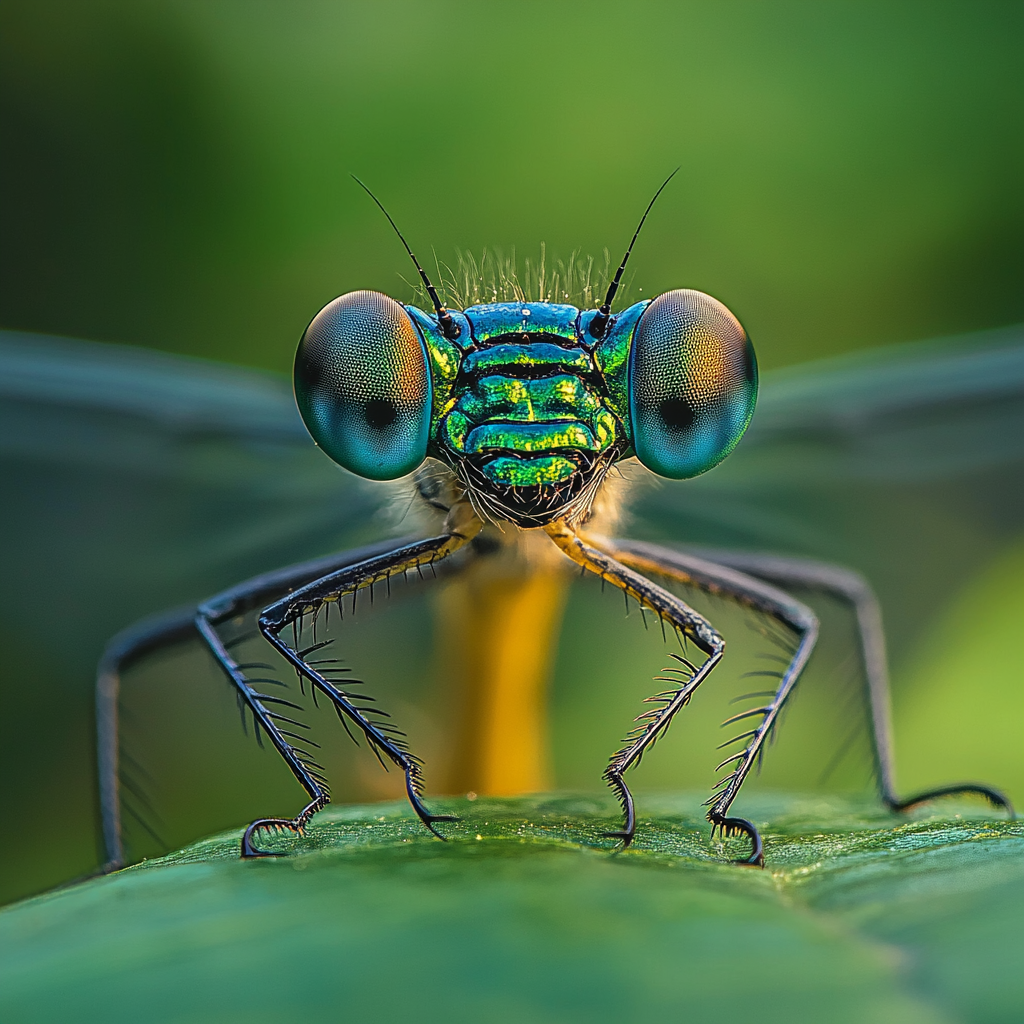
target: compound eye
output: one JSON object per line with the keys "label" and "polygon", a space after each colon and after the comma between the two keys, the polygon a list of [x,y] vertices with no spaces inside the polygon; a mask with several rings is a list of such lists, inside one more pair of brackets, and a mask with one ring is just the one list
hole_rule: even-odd
{"label": "compound eye", "polygon": [[297,404],[304,423],[318,445],[338,464],[363,477],[376,480],[396,479],[416,469],[425,458],[429,437],[431,387],[425,347],[408,313],[398,302],[378,292],[358,291],[345,294],[325,306],[309,324],[299,344],[294,367],[294,385]]}
{"label": "compound eye", "polygon": [[741,324],[724,305],[702,292],[678,289],[654,299],[639,319],[631,347],[629,389],[634,448],[641,463],[659,475],[674,479],[694,477],[717,465],[734,449],[750,421],[757,393],[757,369],[753,349]]}

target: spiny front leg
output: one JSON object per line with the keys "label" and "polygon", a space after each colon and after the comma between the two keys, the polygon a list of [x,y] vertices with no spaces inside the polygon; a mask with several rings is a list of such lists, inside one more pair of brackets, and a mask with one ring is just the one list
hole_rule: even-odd
{"label": "spiny front leg", "polygon": [[[333,672],[313,656],[331,641],[321,641],[301,650],[297,645],[303,617],[315,617],[328,602],[337,602],[340,611],[342,598],[351,596],[354,602],[359,591],[368,588],[372,596],[374,584],[383,583],[389,587],[392,576],[432,570],[434,564],[468,543],[483,526],[467,502],[461,501],[452,506],[445,523],[445,532],[441,536],[411,544],[331,574],[296,591],[266,609],[259,619],[259,628],[268,641],[302,677],[330,700],[346,730],[352,723],[362,734],[384,768],[386,759],[404,772],[408,798],[418,817],[436,837],[443,839],[434,827],[434,822],[456,820],[453,816],[431,814],[422,800],[423,779],[421,761],[409,751],[402,732],[388,722],[386,713],[365,705],[366,698],[346,692],[337,681],[328,678]],[[280,636],[287,626],[293,626],[293,643],[289,643]],[[310,816],[318,809],[311,803],[302,814]],[[262,822],[255,822],[250,828],[262,827]]]}
{"label": "spiny front leg", "polygon": [[788,640],[767,629],[764,633],[781,647],[780,661],[786,666],[782,671],[764,673],[776,676],[779,681],[775,690],[764,693],[769,699],[761,706],[741,712],[721,723],[725,726],[754,719],[754,726],[720,745],[719,750],[738,742],[743,744],[742,749],[719,764],[716,771],[733,764],[733,769],[715,785],[716,792],[706,801],[708,821],[724,835],[745,834],[751,839],[752,848],[750,856],[739,863],[764,866],[763,843],[755,827],[746,819],[729,817],[728,812],[750,770],[763,755],[765,742],[776,726],[782,710],[789,698],[815,646],[818,634],[818,621],[812,612],[791,599],[787,604],[774,607],[764,598],[768,596],[747,583],[742,590],[725,587],[722,592],[758,609],[797,634],[795,648]]}
{"label": "spiny front leg", "polygon": [[817,635],[817,619],[809,618],[803,629],[795,650],[789,648],[786,668],[780,675],[779,685],[775,690],[759,695],[771,698],[761,706],[741,712],[722,723],[723,727],[751,719],[756,721],[754,728],[742,732],[719,746],[720,750],[735,743],[743,743],[742,750],[724,760],[716,767],[716,771],[731,765],[733,769],[716,784],[714,793],[704,804],[709,807],[707,816],[712,825],[712,836],[717,827],[722,836],[745,834],[751,839],[752,848],[750,856],[739,862],[759,866],[764,866],[763,844],[757,829],[747,819],[728,817],[728,811],[751,769],[763,754],[765,741],[770,736],[814,646]]}
{"label": "spiny front leg", "polygon": [[234,659],[221,638],[207,609],[203,606],[195,617],[196,627],[220,666],[236,689],[240,700],[251,713],[258,738],[260,728],[266,734],[310,798],[303,810],[293,819],[272,818],[258,819],[246,828],[241,841],[241,857],[246,858],[282,855],[276,852],[260,850],[254,843],[254,835],[261,830],[288,830],[300,834],[310,819],[330,801],[330,793],[322,767],[305,747],[312,744],[311,740],[286,729],[282,723],[304,728],[300,723],[274,709],[281,706],[298,709],[298,705],[281,698],[258,692],[252,684],[257,681],[245,677],[245,667]]}
{"label": "spiny front leg", "polygon": [[[898,796],[894,783],[893,746],[887,659],[881,607],[868,581],[858,573],[846,567],[792,556],[749,552],[714,551],[707,553],[715,564],[728,567],[775,584],[794,585],[828,594],[848,604],[855,614],[862,655],[878,785],[882,799],[893,811],[902,812],[927,801],[947,796],[975,795],[1014,816],[1012,804],[999,789],[986,785],[964,783],[940,787],[903,799]],[[782,617],[789,625],[799,630],[808,620],[808,611],[799,616]],[[635,542],[626,542],[636,551],[646,547]],[[670,553],[670,558],[686,557]]]}
{"label": "spiny front leg", "polygon": [[[300,814],[292,819],[260,819],[248,827],[242,839],[242,857],[272,856],[254,847],[253,836],[261,828],[289,829],[300,833],[311,816],[328,803],[330,795],[323,767],[317,763],[307,746],[317,746],[309,737],[296,734],[286,727],[306,729],[306,725],[284,715],[280,708],[302,710],[299,706],[281,697],[259,692],[263,684],[278,685],[280,681],[271,677],[251,678],[246,675],[249,669],[272,670],[272,666],[261,663],[238,664],[219,634],[218,627],[316,580],[389,551],[391,546],[378,544],[367,548],[341,553],[262,574],[206,600],[196,609],[192,622],[230,683],[235,687],[241,710],[248,709],[252,716],[257,741],[265,732],[311,800]],[[139,640],[153,639],[151,631],[145,630],[126,648],[119,642],[109,652],[119,658],[113,665],[115,672],[132,653],[140,650]],[[108,660],[105,655],[99,679],[101,685],[109,679]],[[113,765],[101,764],[110,777],[110,766],[116,771],[116,760]],[[113,791],[108,780],[104,786],[101,778],[103,792]],[[105,828],[109,816],[104,806]],[[117,674],[113,678],[116,699]]]}
{"label": "spiny front leg", "polygon": [[805,605],[769,584],[731,568],[695,556],[645,543],[628,541],[605,541],[624,563],[644,572],[652,572],[677,582],[696,587],[707,593],[723,596],[762,614],[796,634],[798,640],[794,650],[790,643],[766,628],[764,634],[785,649],[779,660],[786,666],[782,672],[770,672],[780,680],[775,690],[755,695],[771,698],[763,706],[741,712],[722,725],[760,717],[756,727],[728,740],[721,748],[737,742],[744,742],[743,749],[720,763],[716,770],[735,764],[732,771],[717,783],[715,794],[707,802],[713,835],[716,828],[722,835],[745,834],[751,841],[751,854],[739,863],[764,866],[763,845],[756,828],[746,819],[728,816],[728,811],[750,769],[763,752],[764,742],[775,726],[779,716],[814,648],[818,632],[818,622],[813,612]]}
{"label": "spiny front leg", "polygon": [[628,735],[622,748],[612,756],[603,776],[622,803],[624,821],[622,830],[607,835],[620,839],[628,846],[634,837],[636,823],[634,801],[624,778],[625,772],[640,761],[643,755],[666,731],[676,713],[685,705],[723,656],[725,641],[706,620],[677,597],[626,566],[596,546],[583,539],[566,523],[558,522],[544,528],[554,543],[571,559],[582,567],[609,582],[637,601],[642,611],[649,610],[676,632],[677,636],[688,639],[707,656],[699,667],[683,656],[673,655],[679,667],[671,667],[657,680],[671,683],[672,687],[648,699],[654,707],[636,719],[637,725]]}

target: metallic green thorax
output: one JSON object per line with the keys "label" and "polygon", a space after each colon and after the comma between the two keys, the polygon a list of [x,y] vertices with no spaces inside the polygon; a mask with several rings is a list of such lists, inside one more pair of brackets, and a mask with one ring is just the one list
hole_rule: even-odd
{"label": "metallic green thorax", "polygon": [[601,341],[596,343],[585,331],[595,311],[581,313],[575,306],[528,302],[479,305],[451,314],[462,331],[453,343],[442,335],[435,318],[414,307],[405,307],[422,334],[430,362],[433,392],[430,453],[448,463],[471,457],[486,480],[503,487],[538,487],[567,481],[580,467],[580,458],[630,455],[628,357],[633,330],[648,302],[638,303],[617,316]]}

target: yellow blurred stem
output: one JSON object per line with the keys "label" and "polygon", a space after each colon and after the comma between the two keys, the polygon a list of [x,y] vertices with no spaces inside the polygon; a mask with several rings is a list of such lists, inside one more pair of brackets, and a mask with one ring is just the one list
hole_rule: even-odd
{"label": "yellow blurred stem", "polygon": [[481,560],[448,586],[438,600],[443,672],[459,712],[449,752],[446,788],[449,792],[474,792],[484,795],[512,795],[542,791],[550,786],[547,725],[547,692],[555,644],[560,630],[567,589],[566,574],[544,567],[513,565],[500,557]]}

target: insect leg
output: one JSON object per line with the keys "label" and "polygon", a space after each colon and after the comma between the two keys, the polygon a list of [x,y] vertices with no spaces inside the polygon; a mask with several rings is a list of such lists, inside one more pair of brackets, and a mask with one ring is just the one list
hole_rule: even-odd
{"label": "insect leg", "polygon": [[118,715],[121,673],[152,651],[195,637],[197,611],[202,609],[207,620],[214,625],[253,609],[329,572],[364,560],[392,547],[394,541],[333,555],[263,574],[238,585],[203,603],[200,608],[189,606],[142,620],[120,632],[109,641],[98,664],[95,694],[96,714],[98,787],[105,871],[115,870],[125,864],[121,825],[120,766]]}
{"label": "insect leg", "polygon": [[811,609],[774,586],[732,568],[658,546],[640,542],[615,540],[606,542],[619,560],[635,569],[694,586],[708,593],[722,595],[769,616],[793,631],[799,637],[775,692],[764,706],[735,717],[732,721],[757,716],[761,719],[754,729],[734,739],[748,741],[742,750],[718,767],[735,766],[718,784],[719,791],[709,800],[708,820],[724,834],[739,832],[747,834],[752,841],[752,853],[745,863],[764,864],[762,843],[755,827],[746,819],[728,817],[728,811],[763,747],[812,652],[818,635],[818,621]]}
{"label": "insect leg", "polygon": [[321,768],[301,743],[290,743],[279,725],[281,716],[272,709],[274,702],[281,703],[278,699],[258,692],[246,678],[243,670],[227,649],[207,615],[201,608],[195,619],[196,627],[221,668],[236,688],[242,700],[251,712],[255,729],[264,731],[308,796],[310,800],[295,819],[262,819],[246,828],[242,841],[242,856],[276,855],[253,850],[250,839],[254,828],[286,827],[300,833],[309,819],[330,801],[329,790]]}
{"label": "insect leg", "polygon": [[184,640],[194,635],[195,607],[191,605],[141,620],[115,635],[106,646],[97,667],[95,690],[98,795],[103,847],[103,872],[109,872],[124,866],[125,861],[121,827],[119,719],[120,676],[123,671],[150,652]]}
{"label": "insect leg", "polygon": [[849,604],[855,613],[867,686],[872,729],[872,739],[878,784],[883,802],[893,810],[902,811],[934,798],[949,795],[973,794],[982,796],[995,806],[1005,808],[1013,817],[1013,809],[1006,795],[992,787],[971,783],[937,788],[900,800],[895,787],[890,691],[884,632],[880,605],[869,583],[858,573],[846,567],[801,558],[753,553],[711,550],[700,553],[719,565],[726,565],[758,578],[782,585],[794,585],[829,594]]}
{"label": "insect leg", "polygon": [[[640,761],[644,753],[667,729],[675,715],[689,701],[696,690],[721,659],[725,642],[707,621],[678,598],[601,549],[600,542],[588,543],[563,521],[544,528],[554,543],[574,562],[622,590],[627,598],[634,598],[642,609],[650,610],[680,635],[690,640],[707,658],[697,667],[681,657],[679,662],[687,667],[688,673],[683,679],[673,679],[673,689],[650,699],[655,708],[636,719],[638,725],[627,737],[622,748],[611,757],[603,776],[619,798],[623,808],[624,822],[622,830],[607,835],[622,840],[626,846],[632,841],[636,825],[634,799],[624,780],[624,773]],[[735,828],[750,834],[758,853],[760,841],[753,826],[738,819],[723,819],[722,827]]]}
{"label": "insect leg", "polygon": [[[439,838],[443,838],[433,827],[433,822],[455,820],[451,815],[432,815],[422,801],[422,768],[419,760],[408,751],[401,735],[383,723],[372,720],[370,710],[357,704],[359,698],[347,693],[306,660],[311,650],[298,650],[280,636],[287,626],[297,624],[306,615],[313,614],[328,601],[336,601],[387,580],[391,575],[428,568],[470,541],[483,525],[466,502],[458,502],[449,513],[443,535],[404,546],[326,576],[297,590],[264,610],[259,619],[259,627],[264,636],[295,670],[333,703],[340,717],[344,716],[362,732],[369,746],[381,761],[386,757],[405,774],[407,797],[420,820]],[[243,856],[259,856],[263,853],[252,844],[254,832],[271,825],[298,831],[326,801],[307,788],[312,800],[298,817],[289,821],[281,819],[263,819],[252,822],[243,836]]]}

